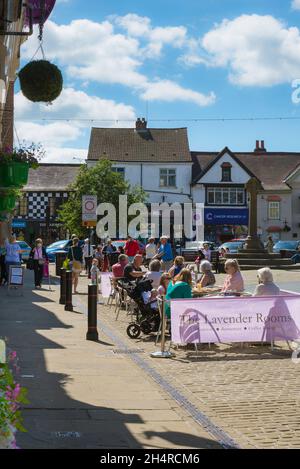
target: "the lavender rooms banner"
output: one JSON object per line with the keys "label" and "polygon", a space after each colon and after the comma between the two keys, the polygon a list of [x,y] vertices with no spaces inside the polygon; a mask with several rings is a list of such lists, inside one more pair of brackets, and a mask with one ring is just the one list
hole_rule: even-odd
{"label": "the lavender rooms banner", "polygon": [[172,341],[177,344],[198,343],[213,343],[221,342],[225,343],[282,340],[294,340],[300,338],[300,295],[294,296],[285,295],[276,297],[220,298],[209,298],[186,300],[171,300],[171,325]]}

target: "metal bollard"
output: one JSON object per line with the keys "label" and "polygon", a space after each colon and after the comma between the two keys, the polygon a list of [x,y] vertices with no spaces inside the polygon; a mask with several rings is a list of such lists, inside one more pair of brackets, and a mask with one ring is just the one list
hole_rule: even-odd
{"label": "metal bollard", "polygon": [[65,310],[68,311],[73,311],[72,298],[72,271],[66,271],[66,295]]}
{"label": "metal bollard", "polygon": [[86,340],[97,341],[98,341],[97,320],[97,298],[98,294],[97,289],[97,285],[93,284],[89,284],[88,287],[88,330],[86,336]]}
{"label": "metal bollard", "polygon": [[166,326],[165,305],[165,296],[162,296],[161,301],[161,323],[162,321],[161,328],[161,349],[160,351],[156,351],[150,354],[151,357],[156,358],[171,358],[175,355],[171,352],[165,350],[165,332]]}
{"label": "metal bollard", "polygon": [[60,298],[59,303],[63,305],[67,304],[66,303],[66,270],[65,268],[61,268],[60,271]]}

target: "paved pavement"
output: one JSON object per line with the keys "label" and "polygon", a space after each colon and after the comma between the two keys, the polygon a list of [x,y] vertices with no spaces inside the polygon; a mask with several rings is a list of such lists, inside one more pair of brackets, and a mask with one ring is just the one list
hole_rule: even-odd
{"label": "paved pavement", "polygon": [[[116,322],[113,308],[102,305],[98,306],[98,326],[100,341],[96,343],[85,340],[86,328],[87,278],[81,277],[79,291],[83,294],[74,296],[74,312],[65,312],[63,306],[58,305],[58,287],[53,287],[55,291],[32,291],[27,281],[24,297],[7,297],[4,290],[0,288],[0,334],[8,338],[10,348],[17,350],[20,360],[22,384],[28,387],[31,404],[23,411],[28,434],[19,434],[18,443],[23,448],[216,448],[222,447],[263,448],[300,448],[300,400],[299,396],[300,366],[293,364],[290,351],[285,343],[279,343],[273,351],[268,347],[230,345],[200,346],[199,353],[181,348],[175,349],[176,357],[170,360],[151,359],[150,353],[156,349],[153,338],[145,336],[137,340],[128,339],[125,332],[129,319],[123,310]],[[299,272],[274,271],[275,280],[283,288],[300,290],[298,284]],[[246,278],[247,289],[253,290],[256,282],[256,271],[243,272]],[[220,274],[218,282],[223,282]],[[28,281],[31,273],[27,272]]]}

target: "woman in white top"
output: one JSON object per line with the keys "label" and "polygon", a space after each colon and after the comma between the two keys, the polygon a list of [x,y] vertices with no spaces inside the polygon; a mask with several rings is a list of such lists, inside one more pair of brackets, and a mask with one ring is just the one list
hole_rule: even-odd
{"label": "woman in white top", "polygon": [[159,287],[160,283],[160,279],[162,275],[161,267],[161,263],[158,259],[151,261],[149,265],[149,270],[145,275],[145,279],[146,279],[152,280],[152,286],[155,290]]}
{"label": "woman in white top", "polygon": [[205,260],[209,261],[210,263],[211,261],[211,251],[208,244],[206,242],[203,246],[203,249],[201,250],[204,256],[205,256]]}
{"label": "woman in white top", "polygon": [[10,265],[18,265],[21,263],[20,254],[20,247],[16,240],[16,236],[12,235],[9,240],[5,240],[5,251],[6,249],[5,261],[7,274],[7,278],[9,278],[9,269]]}
{"label": "woman in white top", "polygon": [[150,262],[152,258],[156,255],[157,251],[157,247],[155,243],[155,239],[153,238],[149,238],[148,243],[146,246],[145,250],[146,254],[146,261]]}

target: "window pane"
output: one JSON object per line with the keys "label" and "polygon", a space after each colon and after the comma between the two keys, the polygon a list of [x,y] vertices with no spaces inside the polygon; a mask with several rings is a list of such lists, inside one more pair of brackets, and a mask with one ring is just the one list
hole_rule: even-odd
{"label": "window pane", "polygon": [[229,168],[222,168],[222,181],[229,182],[227,181],[231,181],[231,168],[227,167]]}
{"label": "window pane", "polygon": [[223,204],[228,204],[229,202],[229,193],[228,189],[223,189]]}
{"label": "window pane", "polygon": [[237,192],[237,203],[241,205],[244,204],[244,191],[240,189],[238,189]]}
{"label": "window pane", "polygon": [[208,190],[208,203],[210,204],[214,204],[215,202],[214,191],[215,190],[212,189]]}
{"label": "window pane", "polygon": [[215,194],[215,204],[222,204],[222,191],[220,189],[216,189]]}
{"label": "window pane", "polygon": [[176,176],[174,175],[170,176],[169,177],[169,186],[175,187],[176,185]]}
{"label": "window pane", "polygon": [[230,189],[230,204],[235,205],[237,204],[236,191],[236,189]]}

